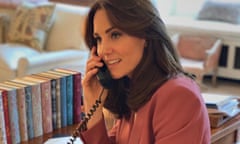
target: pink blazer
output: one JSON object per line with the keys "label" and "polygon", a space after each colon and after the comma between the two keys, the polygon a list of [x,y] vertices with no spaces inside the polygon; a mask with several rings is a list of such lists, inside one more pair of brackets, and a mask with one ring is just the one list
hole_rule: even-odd
{"label": "pink blazer", "polygon": [[102,120],[92,128],[81,134],[81,136],[85,144],[210,144],[210,137],[211,137],[209,120],[207,111],[203,100],[201,96],[200,91],[196,83],[188,78],[182,77],[178,77],[168,81],[156,91],[149,102],[147,103],[135,113],[133,113],[130,120],[128,121],[124,119],[117,120],[116,124],[108,134],[105,127],[104,120]]}

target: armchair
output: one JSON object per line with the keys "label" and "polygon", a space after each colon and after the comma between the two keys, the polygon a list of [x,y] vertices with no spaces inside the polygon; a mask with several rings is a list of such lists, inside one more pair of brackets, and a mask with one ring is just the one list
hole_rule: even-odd
{"label": "armchair", "polygon": [[212,86],[216,86],[218,67],[218,63],[221,51],[221,47],[222,43],[220,39],[213,37],[201,35],[193,35],[181,34],[177,34],[172,36],[172,40],[174,45],[178,52],[180,57],[180,61],[182,66],[185,71],[193,74],[196,75],[196,79],[200,86],[202,85],[203,76],[209,74],[213,75],[212,76]]}

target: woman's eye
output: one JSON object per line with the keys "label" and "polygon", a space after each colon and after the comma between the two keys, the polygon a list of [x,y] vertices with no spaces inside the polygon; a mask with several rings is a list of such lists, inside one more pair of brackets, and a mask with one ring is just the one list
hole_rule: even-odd
{"label": "woman's eye", "polygon": [[113,32],[111,35],[112,40],[113,39],[116,39],[120,37],[121,35],[121,33],[117,32]]}

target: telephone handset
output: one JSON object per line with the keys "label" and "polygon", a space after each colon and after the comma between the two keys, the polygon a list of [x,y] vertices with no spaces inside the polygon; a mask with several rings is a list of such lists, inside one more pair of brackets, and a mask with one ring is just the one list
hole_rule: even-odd
{"label": "telephone handset", "polygon": [[103,67],[100,67],[98,72],[96,76],[100,83],[104,88],[109,89],[112,87],[112,82],[113,80],[108,69],[107,68],[106,64],[103,62],[104,63]]}
{"label": "telephone handset", "polygon": [[74,140],[75,141],[77,136],[78,136],[80,132],[83,132],[87,130],[87,124],[89,120],[90,120],[94,113],[101,103],[101,97],[103,93],[104,89],[110,89],[112,86],[113,80],[109,71],[107,68],[106,64],[102,61],[104,64],[101,68],[100,66],[98,73],[97,72],[96,76],[100,83],[103,87],[103,88],[100,94],[98,99],[95,102],[95,103],[90,110],[89,113],[87,113],[83,119],[79,124],[76,129],[73,133],[71,139],[68,141],[71,141],[66,143],[68,144],[74,144]]}

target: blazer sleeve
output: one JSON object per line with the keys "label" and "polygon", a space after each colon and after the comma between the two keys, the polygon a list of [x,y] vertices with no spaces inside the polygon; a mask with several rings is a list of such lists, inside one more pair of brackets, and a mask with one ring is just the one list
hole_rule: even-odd
{"label": "blazer sleeve", "polygon": [[80,133],[80,136],[84,143],[85,144],[99,144],[99,142],[103,143],[104,144],[114,144],[114,140],[115,136],[113,135],[114,133],[113,131],[112,136],[109,137],[107,131],[105,124],[105,123],[104,119],[101,119],[97,124],[90,129],[87,130],[87,131]]}
{"label": "blazer sleeve", "polygon": [[[194,90],[190,88],[190,89],[182,87],[176,87],[172,86],[169,91],[168,89],[163,96],[161,93],[161,100],[155,100],[155,106],[153,116],[153,126],[155,138],[155,144],[210,144],[210,128],[207,110],[206,110],[204,102],[201,98],[201,94]],[[159,99],[159,96],[154,97]]]}

